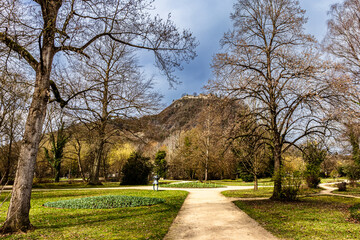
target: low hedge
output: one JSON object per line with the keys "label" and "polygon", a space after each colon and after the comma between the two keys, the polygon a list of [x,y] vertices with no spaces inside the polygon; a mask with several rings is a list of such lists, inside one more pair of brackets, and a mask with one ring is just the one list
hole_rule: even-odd
{"label": "low hedge", "polygon": [[105,196],[101,196],[89,197],[74,199],[51,202],[46,203],[42,206],[49,207],[57,208],[80,209],[108,209],[115,208],[132,207],[145,206],[149,206],[165,202],[165,200],[157,198],[141,197],[130,196],[112,195],[107,195]]}

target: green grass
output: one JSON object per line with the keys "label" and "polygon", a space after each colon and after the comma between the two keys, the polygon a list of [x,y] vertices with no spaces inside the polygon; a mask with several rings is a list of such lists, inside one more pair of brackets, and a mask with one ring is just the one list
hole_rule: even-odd
{"label": "green grass", "polygon": [[357,221],[360,221],[360,204],[355,204],[355,205],[349,208],[351,218],[352,218]]}
{"label": "green grass", "polygon": [[178,183],[172,184],[160,185],[160,187],[180,188],[218,188],[225,187],[225,186],[217,184],[210,183],[192,182],[186,182],[184,183]]}
{"label": "green grass", "polygon": [[106,195],[104,196],[97,196],[64,200],[52,202],[48,202],[43,205],[46,207],[62,208],[77,209],[105,209],[127,207],[149,206],[165,202],[164,199],[133,196],[122,196]]}
{"label": "green grass", "polygon": [[33,184],[33,188],[36,189],[63,189],[82,188],[105,188],[118,187],[122,187],[119,182],[105,182],[101,183],[104,185],[88,185],[87,183],[76,181],[78,182],[67,182],[61,181],[63,182],[55,183],[56,182],[48,183],[39,183]]}
{"label": "green grass", "polygon": [[254,189],[240,190],[235,190],[225,191],[221,193],[226,197],[243,198],[265,198],[271,197],[273,190],[273,188],[271,187],[262,187],[264,188],[260,188],[256,191],[252,190]]}
{"label": "green grass", "polygon": [[283,202],[267,200],[247,201],[236,201],[235,203],[239,208],[243,210],[251,217],[257,221],[266,229],[271,232],[280,239],[296,239],[307,240],[325,239],[329,240],[352,239],[359,239],[360,225],[349,219],[350,215],[349,208],[354,205],[360,203],[360,199],[337,197],[321,196],[309,197],[301,198],[300,201],[292,202]]}
{"label": "green grass", "polygon": [[[226,191],[222,192],[223,195],[227,197],[242,198],[270,198],[272,195],[273,191],[273,187],[262,187],[255,191],[253,189],[239,190],[234,190]],[[306,188],[300,190],[299,195],[306,195],[319,193],[322,189],[310,189]]]}
{"label": "green grass", "polygon": [[[219,185],[236,186],[253,186],[254,184],[254,182],[245,182],[240,179],[236,180],[225,179],[221,180],[211,180],[210,183],[221,184]],[[259,179],[258,182],[258,186],[273,186],[273,181],[270,179],[272,178],[266,178],[262,179]]]}
{"label": "green grass", "polygon": [[[359,196],[360,198],[360,187],[352,187],[348,185],[346,187],[346,191],[344,191],[334,190],[333,193],[346,195]],[[335,187],[337,187],[336,185]]]}
{"label": "green grass", "polygon": [[[36,191],[32,193],[30,220],[36,229],[25,234],[19,234],[7,236],[0,236],[1,239],[88,239],[163,239],[180,208],[188,193],[184,191],[165,191],[131,190],[119,190],[111,189],[107,190],[89,189],[74,191]],[[83,197],[109,195],[109,194],[157,198],[164,199],[166,202],[151,206],[133,207],[109,209],[64,209],[48,208],[41,206],[47,202],[51,202],[61,200],[66,200]],[[8,207],[8,201],[0,209],[0,222],[5,221],[6,212]],[[1,198],[5,197],[4,193]]]}
{"label": "green grass", "polygon": [[78,181],[74,182],[66,182],[62,181],[58,183],[37,183],[33,185],[33,188],[36,189],[63,189],[82,188],[103,188],[122,187],[127,187],[123,185],[122,184],[121,186],[119,182],[103,182],[102,185],[89,185],[86,183]]}
{"label": "green grass", "polygon": [[[64,189],[83,188],[87,188],[91,189],[96,188],[110,188],[129,187],[129,185],[120,185],[120,182],[102,182],[102,185],[90,185],[81,181],[61,181],[58,183],[53,182],[47,183],[34,183],[33,186],[34,189]],[[176,182],[179,182],[176,180],[160,180],[159,183],[162,184],[168,184]],[[152,185],[151,181],[148,185],[148,186]],[[130,185],[133,186],[135,185]]]}
{"label": "green grass", "polygon": [[342,182],[348,179],[344,178],[346,177],[342,177],[340,178],[321,178],[321,183],[329,183],[338,182]]}

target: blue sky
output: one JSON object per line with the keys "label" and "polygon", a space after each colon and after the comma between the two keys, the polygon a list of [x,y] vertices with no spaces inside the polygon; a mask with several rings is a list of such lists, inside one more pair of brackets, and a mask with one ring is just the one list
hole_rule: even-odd
{"label": "blue sky", "polygon": [[[180,29],[190,29],[200,44],[197,49],[197,58],[189,63],[184,65],[184,70],[176,73],[182,83],[171,89],[165,78],[153,67],[153,57],[147,54],[143,54],[139,57],[141,65],[144,66],[145,71],[148,76],[153,76],[156,82],[155,89],[164,96],[163,103],[168,106],[174,99],[180,98],[183,93],[193,94],[194,92],[201,93],[203,87],[212,76],[212,72],[210,65],[213,57],[220,49],[219,42],[225,32],[231,28],[231,23],[229,16],[233,9],[233,5],[237,0],[155,0],[154,5],[156,9],[155,12],[165,19],[170,12],[172,19]],[[306,15],[308,18],[308,22],[306,26],[306,32],[313,35],[320,41],[323,39],[326,33],[326,22],[328,18],[327,14],[331,4],[341,2],[341,0],[300,0],[300,6],[306,10]]]}

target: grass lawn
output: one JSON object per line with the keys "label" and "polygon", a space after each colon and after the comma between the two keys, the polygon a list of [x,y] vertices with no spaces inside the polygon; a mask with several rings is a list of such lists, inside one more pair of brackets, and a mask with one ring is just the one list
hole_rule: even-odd
{"label": "grass lawn", "polygon": [[[96,188],[100,188],[129,187],[129,185],[120,185],[120,182],[102,182],[102,185],[88,185],[88,184],[81,181],[61,181],[58,183],[53,182],[45,183],[34,183],[33,186],[34,189],[62,189],[83,188],[90,188],[88,189]],[[176,180],[160,180],[159,183],[162,184],[168,184],[176,182],[179,182]],[[151,181],[148,185],[148,186],[152,186],[152,185]],[[135,185],[131,185],[132,188]]]}
{"label": "grass lawn", "polygon": [[[240,179],[236,180],[225,179],[223,180],[212,180],[209,182],[214,183],[215,183],[223,185],[236,186],[253,186],[254,184],[254,182],[245,182]],[[273,180],[270,178],[264,178],[258,180],[258,186],[273,186]],[[321,184],[322,183],[341,182],[347,179],[345,178],[322,178],[321,180]]]}
{"label": "grass lawn", "polygon": [[284,239],[314,240],[317,239],[337,240],[344,239],[359,239],[360,224],[348,219],[350,217],[349,208],[355,204],[360,203],[360,199],[338,197],[332,196],[318,196],[314,197],[306,197],[300,198],[300,201],[292,202],[283,202],[267,200],[247,201],[237,201],[234,203],[251,217],[257,221],[266,229],[279,238]]}
{"label": "grass lawn", "polygon": [[89,185],[86,183],[78,181],[70,182],[60,181],[62,182],[57,183],[53,182],[49,183],[39,183],[33,184],[33,188],[36,189],[62,189],[81,188],[103,188],[120,187],[124,187],[118,182],[105,182],[101,183],[104,185]]}
{"label": "grass lawn", "polygon": [[342,178],[321,178],[321,183],[327,183],[338,182],[342,182],[348,179],[344,177],[340,177]]}
{"label": "grass lawn", "polygon": [[273,188],[271,187],[262,187],[255,191],[253,189],[241,190],[235,190],[223,191],[222,193],[225,197],[244,198],[266,198],[271,197],[273,190]]}
{"label": "grass lawn", "polygon": [[[254,189],[240,190],[234,190],[226,191],[222,192],[223,195],[227,197],[242,198],[270,198],[272,195],[273,191],[273,187],[261,187],[256,191],[252,190]],[[322,189],[309,189],[305,188],[307,189],[301,189],[299,195],[306,195],[319,193]]]}
{"label": "grass lawn", "polygon": [[333,193],[347,195],[359,196],[360,198],[360,187],[350,187],[348,184],[346,187],[346,191],[342,191],[334,190]]}
{"label": "grass lawn", "polygon": [[[32,198],[30,216],[31,223],[37,228],[26,234],[20,234],[5,236],[0,236],[1,239],[162,239],[165,235],[178,212],[188,193],[183,191],[160,191],[136,190],[114,190],[116,189],[102,190],[95,189],[89,190],[86,189],[77,191],[36,191],[32,193]],[[151,206],[134,207],[110,209],[65,209],[47,208],[42,206],[45,202],[50,202],[90,196],[99,196],[102,195],[124,195],[159,198],[164,199],[166,202]],[[8,205],[8,201],[0,210],[0,221],[4,222]],[[3,193],[2,197],[6,196]]]}
{"label": "grass lawn", "polygon": [[[240,179],[236,180],[225,179],[221,180],[211,180],[210,183],[214,183],[223,185],[232,186],[253,186],[254,184],[254,182],[245,182]],[[270,179],[272,178],[265,178],[263,179],[259,179],[258,182],[258,186],[273,186],[273,181]]]}
{"label": "grass lawn", "polygon": [[181,188],[217,188],[226,187],[224,186],[219,184],[211,183],[192,182],[185,182],[183,183],[178,183],[170,184],[160,185],[160,187]]}

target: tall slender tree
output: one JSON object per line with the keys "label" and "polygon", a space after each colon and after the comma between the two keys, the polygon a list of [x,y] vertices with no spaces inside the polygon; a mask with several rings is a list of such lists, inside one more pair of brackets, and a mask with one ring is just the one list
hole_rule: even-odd
{"label": "tall slender tree", "polygon": [[107,38],[124,45],[138,49],[149,50],[155,54],[156,64],[168,78],[170,82],[176,81],[173,74],[174,69],[181,68],[181,63],[195,57],[194,49],[197,45],[191,33],[187,31],[179,32],[170,19],[163,20],[158,17],[152,17],[149,11],[152,1],[144,0],[44,0],[5,0],[0,2],[0,48],[11,50],[32,68],[35,81],[31,104],[26,123],[11,199],[6,221],[2,227],[2,232],[26,231],[31,228],[29,216],[32,182],[34,174],[34,168],[47,107],[50,97],[50,87],[57,102],[64,107],[71,98],[65,100],[60,96],[55,82],[51,78],[54,60],[62,55],[64,60],[78,54],[91,58],[86,52],[88,47],[96,42]]}

